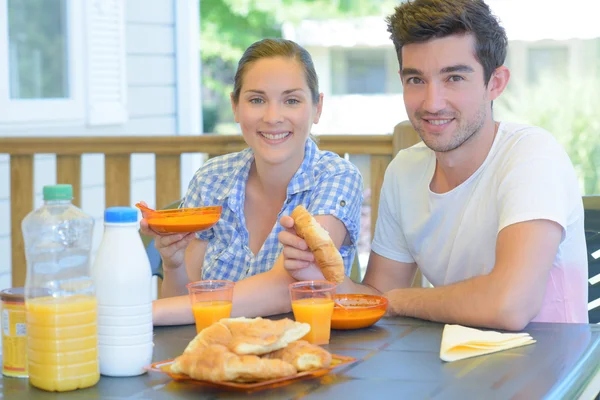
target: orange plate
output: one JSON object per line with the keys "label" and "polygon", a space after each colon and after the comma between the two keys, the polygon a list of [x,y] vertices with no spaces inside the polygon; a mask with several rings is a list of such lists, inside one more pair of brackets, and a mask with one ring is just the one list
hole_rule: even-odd
{"label": "orange plate", "polygon": [[158,233],[169,233],[192,232],[202,231],[211,227],[220,219],[222,208],[221,206],[209,206],[211,207],[188,208],[165,210],[158,210],[155,214],[148,216],[147,221],[151,229]]}
{"label": "orange plate", "polygon": [[302,380],[316,378],[326,375],[334,369],[354,363],[356,359],[352,357],[338,355],[332,354],[332,362],[330,367],[311,371],[302,372],[290,377],[280,378],[249,383],[227,382],[216,382],[193,379],[184,374],[179,374],[171,373],[169,369],[174,360],[168,360],[154,363],[147,367],[147,370],[166,374],[176,381],[193,383],[193,384],[247,392],[269,389],[286,385]]}
{"label": "orange plate", "polygon": [[335,301],[348,309],[346,310],[336,305],[333,312],[331,323],[331,327],[334,329],[346,330],[364,328],[372,325],[380,319],[385,313],[387,308],[388,302],[385,297],[372,295],[360,294],[341,294],[334,297]]}

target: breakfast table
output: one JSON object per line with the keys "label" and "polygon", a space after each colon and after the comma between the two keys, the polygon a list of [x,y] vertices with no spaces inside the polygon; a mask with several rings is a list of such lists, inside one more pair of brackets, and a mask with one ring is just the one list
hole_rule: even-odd
{"label": "breakfast table", "polygon": [[[202,385],[174,381],[168,375],[152,371],[138,377],[124,378],[102,377],[97,385],[91,388],[58,394],[45,392],[31,387],[26,379],[0,377],[0,398],[13,400],[26,399],[216,399],[255,398],[264,399],[511,399],[563,399],[594,398],[600,389],[600,325],[532,323],[524,329],[538,342],[534,344],[501,352],[448,363],[441,361],[439,355],[443,324],[405,318],[384,318],[371,327],[355,330],[332,330],[330,344],[325,347],[332,353],[357,358],[353,364],[342,366],[319,378],[297,381],[287,385],[250,393],[219,389]],[[179,355],[195,335],[195,326],[190,325],[174,327],[154,327],[154,362],[171,359]],[[292,318],[291,314],[278,316]]]}

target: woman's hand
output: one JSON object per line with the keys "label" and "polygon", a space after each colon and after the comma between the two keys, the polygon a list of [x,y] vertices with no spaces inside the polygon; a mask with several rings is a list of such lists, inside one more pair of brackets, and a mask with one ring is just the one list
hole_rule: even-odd
{"label": "woman's hand", "polygon": [[[153,237],[154,239],[154,245],[161,255],[163,270],[173,270],[185,265],[184,254],[185,256],[185,250],[189,244],[195,237],[195,233],[159,234],[150,228],[146,219],[149,214],[142,212],[142,219],[140,223],[140,229],[142,234]],[[146,205],[143,201],[142,204]]]}
{"label": "woman's hand", "polygon": [[283,251],[284,259],[284,267],[288,274],[298,281],[311,280],[324,280],[324,277],[319,267],[314,263],[315,259],[313,254],[308,247],[305,241],[296,234],[293,228],[294,224],[294,220],[289,216],[283,216],[280,220],[280,224],[284,229],[279,233],[278,238],[284,247]]}

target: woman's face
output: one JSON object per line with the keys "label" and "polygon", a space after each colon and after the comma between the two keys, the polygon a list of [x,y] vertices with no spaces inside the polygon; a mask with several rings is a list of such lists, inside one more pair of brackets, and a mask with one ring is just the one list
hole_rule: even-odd
{"label": "woman's face", "polygon": [[277,165],[290,162],[298,168],[304,157],[304,147],[313,123],[318,123],[322,106],[322,94],[317,105],[313,103],[311,93],[306,81],[305,73],[301,64],[293,59],[281,57],[261,59],[249,65],[244,74],[238,104],[231,100],[236,122],[240,124],[245,141],[253,149],[256,159],[268,164]]}

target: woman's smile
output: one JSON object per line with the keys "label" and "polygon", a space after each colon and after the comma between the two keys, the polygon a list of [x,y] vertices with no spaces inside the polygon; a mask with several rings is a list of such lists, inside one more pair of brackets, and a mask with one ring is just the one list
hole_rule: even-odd
{"label": "woman's smile", "polygon": [[292,135],[292,131],[283,131],[279,130],[277,131],[258,131],[258,134],[266,141],[272,144],[278,144],[283,142],[287,139]]}

